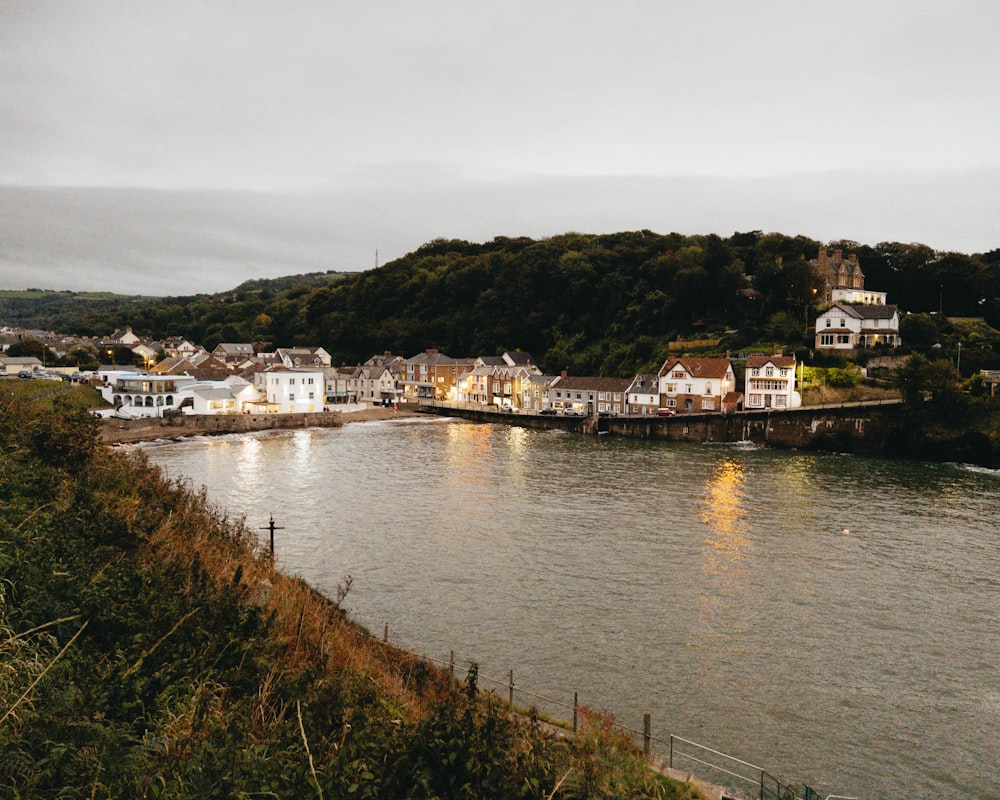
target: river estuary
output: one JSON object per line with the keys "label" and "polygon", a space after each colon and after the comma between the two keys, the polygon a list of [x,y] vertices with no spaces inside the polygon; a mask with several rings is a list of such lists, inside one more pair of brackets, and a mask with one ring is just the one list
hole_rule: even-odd
{"label": "river estuary", "polygon": [[444,420],[352,423],[341,428],[207,438],[141,445],[152,463],[200,488],[223,509],[259,529],[275,514],[277,563],[331,595],[349,573],[354,584],[345,602],[354,619],[380,636],[388,623],[391,642],[445,662],[453,650],[460,670],[476,660],[483,676],[506,679],[512,668],[517,687],[571,704],[576,690],[581,704],[610,711],[625,725],[641,729],[643,713],[651,713],[653,737],[683,736],[762,767],[775,776],[829,793],[867,798],[1000,797],[1000,473],[959,466],[758,449],[736,445],[683,445]]}

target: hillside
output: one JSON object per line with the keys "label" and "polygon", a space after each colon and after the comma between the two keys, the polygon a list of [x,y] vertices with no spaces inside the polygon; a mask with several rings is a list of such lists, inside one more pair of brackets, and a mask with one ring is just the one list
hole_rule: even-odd
{"label": "hillside", "polygon": [[0,393],[0,497],[0,785],[9,797],[291,797],[446,798],[693,797],[691,789],[647,770],[633,746],[593,724],[577,737],[554,737],[531,716],[514,715],[478,689],[475,666],[457,686],[444,671],[381,643],[351,621],[342,604],[351,586],[346,575],[335,598],[326,598],[299,580],[279,573],[246,527],[213,511],[204,497],[166,480],[137,456],[126,457],[96,446],[94,421],[83,412],[49,413]]}
{"label": "hillside", "polygon": [[[817,279],[809,265],[822,243],[805,237],[753,231],[729,236],[660,234],[645,230],[602,235],[570,233],[541,240],[501,237],[482,243],[439,239],[379,268],[359,273],[320,274],[287,281],[251,281],[223,294],[104,306],[64,305],[64,315],[48,314],[49,328],[100,335],[128,325],[146,337],[182,336],[211,349],[220,341],[268,341],[282,346],[313,345],[325,347],[337,364],[353,364],[385,350],[408,356],[432,346],[454,356],[493,354],[512,349],[529,350],[546,372],[626,376],[658,367],[671,340],[717,339],[716,351],[766,350],[776,345],[796,350],[810,347]],[[832,242],[826,246],[857,254],[869,287],[883,291],[905,311],[983,318],[996,329],[1000,324],[1000,250],[974,255],[939,253],[919,244]],[[929,317],[924,326],[932,337],[940,333]]]}

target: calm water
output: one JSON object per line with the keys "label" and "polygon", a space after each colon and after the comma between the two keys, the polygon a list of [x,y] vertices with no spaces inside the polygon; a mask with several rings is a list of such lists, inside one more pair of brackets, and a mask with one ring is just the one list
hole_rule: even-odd
{"label": "calm water", "polygon": [[782,778],[836,794],[875,798],[1000,797],[1000,474],[953,466],[705,445],[677,445],[447,421],[348,424],[344,428],[203,439],[143,446],[151,461],[207,490],[220,506],[258,528],[276,515],[278,563],[333,595],[347,573],[355,579],[346,603],[355,619],[379,635],[388,622],[392,642],[445,661],[454,649],[460,668],[474,659],[485,677],[505,678],[512,668],[517,686],[570,704],[577,690],[582,704],[613,712],[621,723],[641,729],[643,712],[652,714],[654,737],[675,734],[738,756]]}

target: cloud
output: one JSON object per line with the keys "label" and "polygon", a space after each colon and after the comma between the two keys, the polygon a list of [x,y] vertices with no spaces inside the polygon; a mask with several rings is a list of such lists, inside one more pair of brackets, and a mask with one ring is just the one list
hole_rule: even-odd
{"label": "cloud", "polygon": [[1000,169],[930,173],[833,173],[761,179],[619,176],[596,178],[501,178],[469,180],[432,165],[410,165],[359,173],[338,192],[287,194],[230,192],[0,187],[0,287],[97,290],[156,295],[184,295],[227,290],[248,279],[331,270],[360,271],[401,256],[436,237],[486,241],[498,236],[546,237],[570,231],[597,233],[649,229],[659,233],[720,234],[757,229],[826,240],[848,239],[871,245],[884,241],[921,242],[939,250],[973,253],[1000,248],[991,223],[1000,217]]}

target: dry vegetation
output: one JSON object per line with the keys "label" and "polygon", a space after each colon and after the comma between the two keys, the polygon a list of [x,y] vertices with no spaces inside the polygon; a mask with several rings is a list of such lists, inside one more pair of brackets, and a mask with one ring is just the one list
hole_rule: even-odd
{"label": "dry vegetation", "polygon": [[326,597],[301,581],[277,571],[250,531],[212,509],[204,496],[167,480],[137,455],[127,456],[97,446],[95,423],[84,413],[53,414],[0,395],[0,646],[0,784],[6,797],[463,797],[693,797],[693,789],[648,770],[633,745],[597,729],[578,737],[555,737],[535,719],[510,713],[478,691],[476,668],[457,686],[446,672],[387,645],[352,623],[339,606],[350,585],[346,578],[336,598]]}

